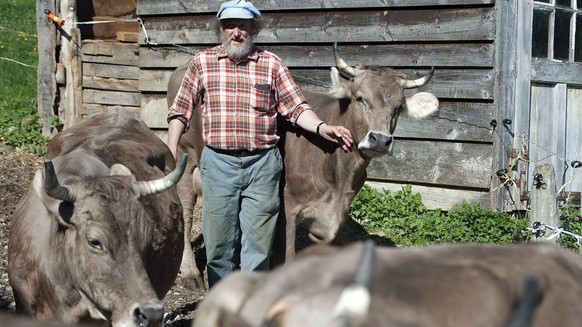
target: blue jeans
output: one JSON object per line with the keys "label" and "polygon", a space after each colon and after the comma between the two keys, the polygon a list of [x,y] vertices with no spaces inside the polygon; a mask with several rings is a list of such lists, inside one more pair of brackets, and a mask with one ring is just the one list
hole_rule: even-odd
{"label": "blue jeans", "polygon": [[208,283],[210,288],[222,278],[235,270],[239,264],[242,271],[268,270],[270,253],[280,206],[279,188],[283,164],[281,155],[277,147],[244,157],[238,157],[216,152],[206,146],[201,154],[200,165],[202,184],[202,229],[207,258]]}

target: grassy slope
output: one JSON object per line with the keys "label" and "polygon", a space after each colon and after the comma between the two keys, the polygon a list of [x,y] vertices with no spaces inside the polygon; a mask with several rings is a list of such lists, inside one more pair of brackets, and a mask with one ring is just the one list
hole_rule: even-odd
{"label": "grassy slope", "polygon": [[31,151],[35,151],[33,146],[45,142],[41,136],[37,116],[36,100],[37,94],[37,67],[38,58],[36,28],[36,4],[34,0],[1,0],[0,5],[0,140],[12,146],[23,146]]}

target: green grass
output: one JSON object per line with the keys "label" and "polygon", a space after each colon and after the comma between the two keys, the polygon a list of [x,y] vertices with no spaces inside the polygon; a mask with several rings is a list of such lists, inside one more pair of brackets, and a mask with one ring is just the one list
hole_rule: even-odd
{"label": "green grass", "polygon": [[38,154],[43,154],[47,138],[41,135],[41,126],[38,119],[37,106],[37,68],[38,60],[36,20],[36,2],[32,0],[1,0],[0,6],[0,140],[13,147],[21,147]]}

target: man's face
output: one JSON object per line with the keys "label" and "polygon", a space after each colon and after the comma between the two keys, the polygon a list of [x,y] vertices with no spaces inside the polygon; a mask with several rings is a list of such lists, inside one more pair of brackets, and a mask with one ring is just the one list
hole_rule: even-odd
{"label": "man's face", "polygon": [[226,19],[221,21],[222,39],[222,43],[224,46],[229,57],[236,61],[240,61],[246,58],[250,53],[254,45],[252,32],[253,25],[251,20],[243,19]]}

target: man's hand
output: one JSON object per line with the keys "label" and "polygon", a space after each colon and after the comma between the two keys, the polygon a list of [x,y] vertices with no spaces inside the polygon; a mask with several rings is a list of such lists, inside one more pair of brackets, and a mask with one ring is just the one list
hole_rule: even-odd
{"label": "man's hand", "polygon": [[329,125],[325,124],[320,125],[318,131],[320,135],[325,139],[332,142],[339,144],[344,151],[347,152],[349,151],[353,143],[353,140],[350,132],[346,127],[340,126]]}

